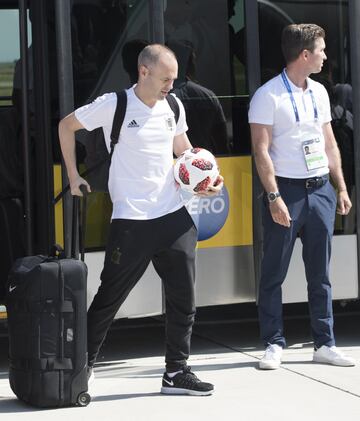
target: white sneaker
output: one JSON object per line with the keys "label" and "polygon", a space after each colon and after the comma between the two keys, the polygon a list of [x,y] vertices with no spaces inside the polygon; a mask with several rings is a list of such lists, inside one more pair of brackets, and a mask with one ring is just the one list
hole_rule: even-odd
{"label": "white sneaker", "polygon": [[273,370],[279,368],[281,364],[281,361],[283,349],[282,347],[276,344],[270,344],[266,349],[263,357],[259,362],[259,368],[265,370]]}
{"label": "white sneaker", "polygon": [[313,362],[325,363],[334,365],[339,366],[355,366],[355,360],[352,358],[345,355],[335,346],[330,347],[323,345],[318,349],[314,351],[313,358]]}

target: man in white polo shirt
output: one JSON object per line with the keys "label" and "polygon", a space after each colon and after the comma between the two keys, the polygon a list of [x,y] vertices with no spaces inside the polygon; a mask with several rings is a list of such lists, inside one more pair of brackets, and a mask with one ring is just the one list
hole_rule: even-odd
{"label": "man in white polo shirt", "polygon": [[[303,245],[303,256],[308,286],[308,296],[312,331],[314,340],[313,361],[343,366],[351,366],[356,363],[336,348],[333,330],[332,297],[329,276],[329,264],[336,209],[340,215],[347,215],[351,207],[341,167],[340,154],[332,130],[329,98],[324,86],[308,77],[313,73],[319,73],[325,59],[325,31],[315,24],[293,24],[284,28],[282,36],[282,48],[286,66],[282,73],[269,81],[257,90],[251,101],[249,113],[253,149],[258,172],[265,191],[263,213],[264,238],[263,255],[258,303],[260,330],[266,349],[265,354],[258,364],[261,369],[276,369],[281,365],[282,351],[286,344],[283,331],[281,286],[286,276],[296,237],[300,235]],[[329,180],[329,174],[337,188],[336,193]]]}
{"label": "man in white polo shirt", "polygon": [[[173,177],[173,153],[178,156],[191,146],[186,134],[187,127],[183,105],[178,99],[179,117],[177,122],[166,98],[177,76],[178,67],[175,54],[169,49],[157,43],[144,48],[138,57],[139,82],[127,91],[127,107],[118,142],[114,148],[109,175],[109,190],[113,206],[113,212],[103,271],[101,275],[101,284],[88,312],[88,353],[90,374],[108,329],[120,306],[143,274],[151,260],[163,282],[166,298],[166,369],[162,382],[162,393],[175,394],[210,395],[214,388],[212,384],[200,381],[185,363],[189,356],[191,335],[195,312],[194,294],[196,229],[184,205]],[[82,128],[92,130],[98,127],[103,127],[106,143],[110,146],[110,135],[117,99],[115,92],[97,98],[94,102],[78,109],[60,122],[59,137],[73,195],[81,195],[79,186],[84,184],[91,188],[86,181],[80,177],[76,168],[74,150],[74,132]],[[223,185],[221,176],[215,186],[211,186],[203,195],[217,194]]]}

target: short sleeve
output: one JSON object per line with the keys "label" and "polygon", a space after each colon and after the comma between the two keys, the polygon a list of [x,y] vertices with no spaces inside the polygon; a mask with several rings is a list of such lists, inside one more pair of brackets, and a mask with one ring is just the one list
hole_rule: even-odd
{"label": "short sleeve", "polygon": [[186,132],[188,129],[187,123],[186,120],[186,115],[184,107],[180,99],[175,96],[179,106],[179,117],[178,121],[176,125],[176,129],[175,136],[179,135]]}
{"label": "short sleeve", "polygon": [[99,127],[103,127],[110,126],[111,128],[116,106],[117,98],[115,93],[108,93],[96,98],[94,101],[75,110],[75,116],[78,120],[84,127],[86,130],[91,131]]}

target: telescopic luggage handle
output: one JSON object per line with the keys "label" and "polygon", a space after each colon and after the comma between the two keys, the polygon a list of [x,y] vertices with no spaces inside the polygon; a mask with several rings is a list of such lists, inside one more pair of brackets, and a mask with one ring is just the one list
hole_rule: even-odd
{"label": "telescopic luggage handle", "polygon": [[[88,191],[86,185],[81,185],[79,188],[83,195],[82,199],[78,196],[72,196],[73,200],[72,213],[71,238],[71,252],[70,256],[77,259],[77,252],[76,254],[77,246],[77,234],[79,231],[79,250],[82,262],[83,260],[84,262],[85,246],[86,218],[87,200]],[[55,257],[64,258],[66,255],[64,250],[62,246],[55,244],[51,249],[49,256]],[[54,200],[55,205],[64,195],[66,191],[63,190]],[[79,205],[81,201],[82,206]]]}
{"label": "telescopic luggage handle", "polygon": [[77,232],[79,232],[79,251],[81,260],[84,261],[85,249],[86,216],[87,202],[87,197],[88,193],[86,185],[81,185],[79,188],[83,195],[82,198],[78,196],[73,196],[72,222],[71,237],[71,256],[75,258],[76,256]]}

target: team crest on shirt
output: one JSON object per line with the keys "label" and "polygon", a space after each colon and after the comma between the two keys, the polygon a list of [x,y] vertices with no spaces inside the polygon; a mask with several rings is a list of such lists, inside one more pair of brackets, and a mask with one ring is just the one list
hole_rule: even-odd
{"label": "team crest on shirt", "polygon": [[168,130],[172,131],[174,128],[174,119],[171,117],[166,117],[165,119],[165,123],[167,130]]}

